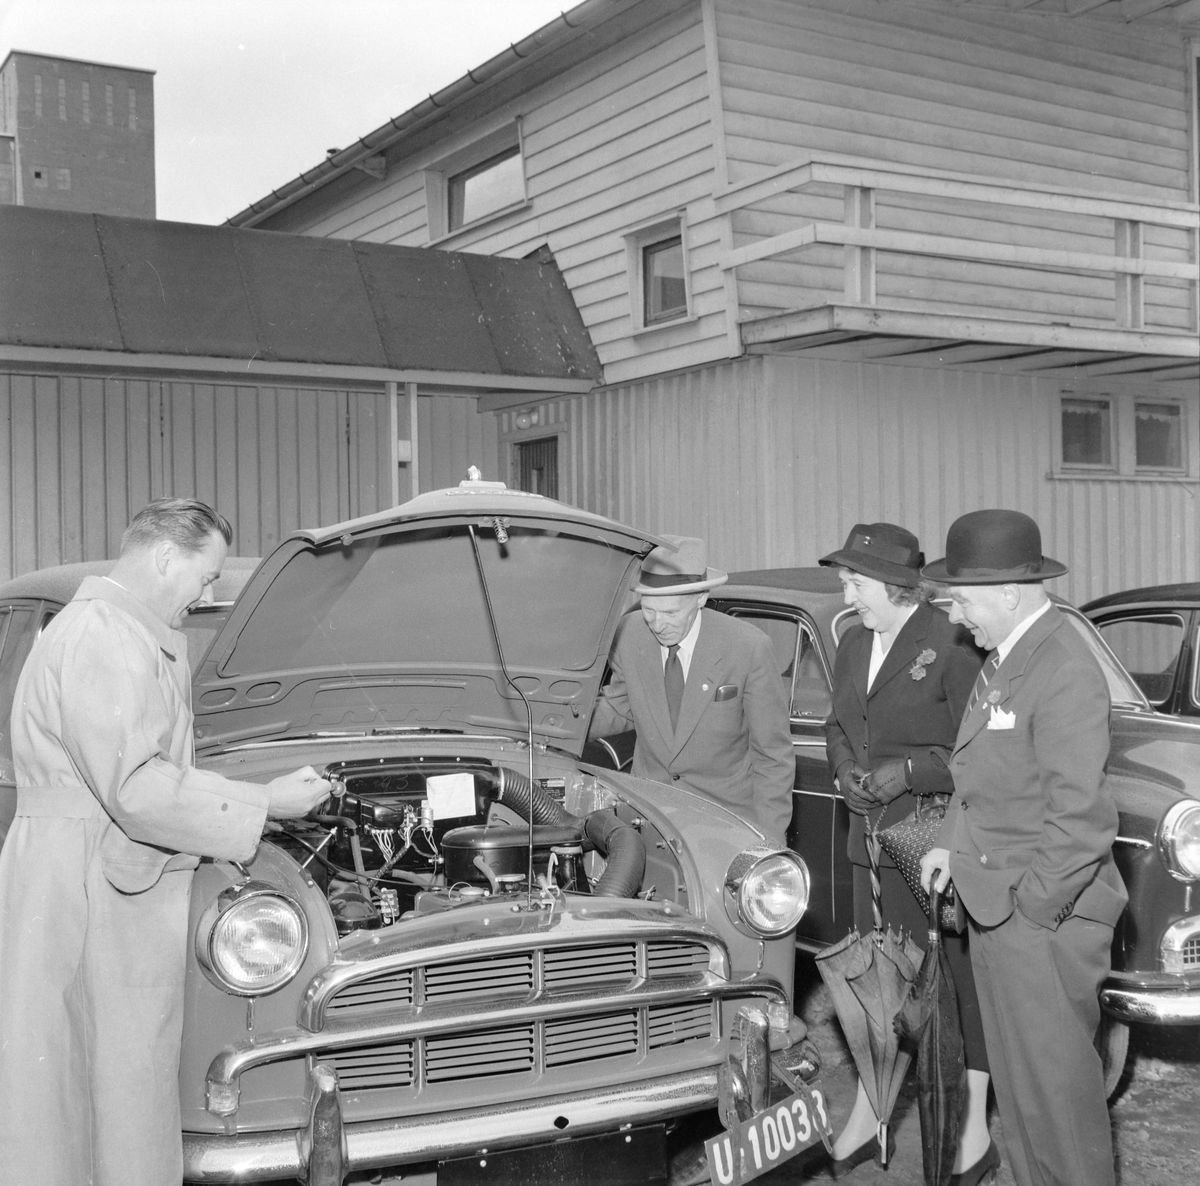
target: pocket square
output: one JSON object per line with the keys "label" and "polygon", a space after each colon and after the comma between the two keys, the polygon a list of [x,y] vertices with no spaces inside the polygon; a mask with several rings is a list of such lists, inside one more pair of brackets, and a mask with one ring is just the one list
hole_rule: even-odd
{"label": "pocket square", "polygon": [[1015,729],[1016,717],[1014,712],[1006,711],[993,704],[990,711],[990,715],[987,725],[988,730],[1010,730]]}
{"label": "pocket square", "polygon": [[714,697],[714,702],[718,702],[730,700],[736,698],[739,693],[738,685],[722,685],[717,688]]}

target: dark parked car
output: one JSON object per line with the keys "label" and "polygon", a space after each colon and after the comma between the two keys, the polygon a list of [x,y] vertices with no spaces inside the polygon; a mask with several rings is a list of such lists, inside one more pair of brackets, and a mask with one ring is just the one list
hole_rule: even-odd
{"label": "dark parked car", "polygon": [[1200,582],[1140,588],[1110,595],[1085,604],[1081,611],[1090,619],[1157,712],[1200,720]]}
{"label": "dark parked car", "polygon": [[[1200,619],[1199,586],[1181,586],[1192,591],[1191,603],[1131,602],[1132,620],[1149,622],[1145,660],[1131,677],[1083,614],[1059,601],[1059,606],[1088,643],[1106,676],[1112,701],[1112,749],[1107,771],[1121,814],[1114,854],[1130,893],[1130,903],[1115,934],[1111,974],[1100,996],[1106,1017],[1102,1032],[1108,1088],[1115,1088],[1124,1062],[1130,1022],[1170,1025],[1200,1025],[1200,811],[1200,719],[1168,719],[1155,712],[1144,690],[1147,686],[1176,707],[1185,678],[1195,698],[1196,629]],[[853,924],[851,869],[845,853],[849,811],[835,789],[826,763],[824,722],[830,711],[832,660],[840,633],[856,615],[844,606],[840,581],[828,568],[797,568],[736,573],[710,597],[708,605],[751,622],[770,636],[790,695],[796,774],[790,845],[804,860],[811,877],[810,905],[796,932],[797,948],[810,953],[842,937]],[[626,733],[590,750],[599,761],[606,749],[611,763],[629,759],[633,738]],[[1163,621],[1170,622],[1178,663],[1151,646]],[[1087,607],[1104,631],[1110,604],[1131,594]]]}
{"label": "dark parked car", "polygon": [[[583,1179],[586,1165],[604,1161],[615,1180],[642,1181],[664,1166],[667,1130],[686,1117],[723,1105],[725,1116],[757,1113],[781,1155],[820,1141],[820,1090],[781,1103],[780,1081],[815,1078],[817,1061],[792,1010],[793,934],[810,896],[805,863],[720,806],[686,792],[584,764],[579,755],[615,628],[651,536],[535,495],[473,480],[364,519],[291,536],[254,572],[193,676],[198,762],[235,779],[261,781],[308,763],[337,780],[338,794],[314,817],[276,830],[247,868],[206,860],[194,878],[180,1086],[187,1180],[226,1182],[298,1177],[329,1186],[349,1172],[398,1165],[453,1181]],[[0,587],[0,607],[60,605],[70,594],[54,571]],[[11,681],[24,654],[14,650],[4,677]]]}

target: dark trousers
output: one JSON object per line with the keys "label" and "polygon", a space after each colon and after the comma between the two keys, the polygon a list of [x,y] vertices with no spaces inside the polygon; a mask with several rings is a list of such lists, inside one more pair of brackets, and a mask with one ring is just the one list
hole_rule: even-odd
{"label": "dark trousers", "polygon": [[[967,936],[943,932],[942,941],[955,986],[967,1069],[989,1072],[988,1057]],[[882,909],[885,927],[909,933],[924,952],[928,947],[928,921],[898,869],[885,866],[880,868]],[[855,922],[860,934],[867,935],[873,927],[872,900],[869,869],[853,865]]]}
{"label": "dark trousers", "polygon": [[1109,969],[1113,928],[1073,916],[1054,932],[1031,922],[1016,910],[1003,924],[989,928],[970,923],[970,948],[1005,1146],[1017,1186],[1113,1186],[1114,1172],[1110,1122],[1104,1091],[1102,1063],[1093,1043],[1100,1018],[1098,990]]}

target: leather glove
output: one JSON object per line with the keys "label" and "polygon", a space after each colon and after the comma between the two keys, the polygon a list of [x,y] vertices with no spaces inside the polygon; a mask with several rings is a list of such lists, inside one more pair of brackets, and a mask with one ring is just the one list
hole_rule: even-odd
{"label": "leather glove", "polygon": [[869,809],[877,805],[875,800],[866,789],[864,782],[870,772],[852,759],[847,759],[840,764],[835,777],[844,799],[851,811],[864,816]]}
{"label": "leather glove", "polygon": [[910,788],[906,758],[895,758],[883,761],[868,773],[865,780],[865,789],[871,796],[876,804],[887,804]]}

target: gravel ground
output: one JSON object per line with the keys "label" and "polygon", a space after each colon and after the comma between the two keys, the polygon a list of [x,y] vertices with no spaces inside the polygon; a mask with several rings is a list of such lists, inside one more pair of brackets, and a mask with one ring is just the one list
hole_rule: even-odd
{"label": "gravel ground", "polygon": [[[1125,1074],[1111,1106],[1118,1186],[1193,1186],[1200,1181],[1200,1028],[1166,1030],[1134,1027]],[[836,1132],[847,1117],[855,1096],[856,1074],[825,988],[820,982],[797,986],[797,999],[822,1058],[822,1081],[831,1104],[831,1117]],[[923,1186],[919,1121],[910,1075],[893,1118],[897,1144],[896,1157],[886,1173],[872,1163],[859,1167],[845,1180],[859,1186]],[[765,1186],[784,1186],[818,1179],[821,1159],[804,1156],[759,1179]],[[1003,1132],[993,1104],[990,1120],[992,1135],[1004,1156]],[[996,1180],[999,1186],[1015,1186],[1006,1158]]]}

